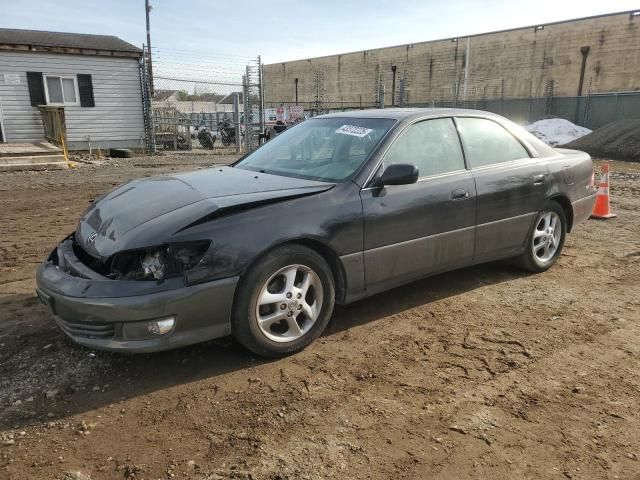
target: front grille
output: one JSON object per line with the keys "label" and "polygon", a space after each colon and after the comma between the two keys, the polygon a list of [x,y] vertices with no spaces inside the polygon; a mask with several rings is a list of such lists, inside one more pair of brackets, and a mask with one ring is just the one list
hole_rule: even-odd
{"label": "front grille", "polygon": [[72,336],[79,336],[89,338],[98,338],[102,339],[111,338],[114,336],[115,330],[114,324],[110,323],[97,323],[75,322],[70,322],[65,320],[61,320],[60,323],[61,328],[68,334]]}

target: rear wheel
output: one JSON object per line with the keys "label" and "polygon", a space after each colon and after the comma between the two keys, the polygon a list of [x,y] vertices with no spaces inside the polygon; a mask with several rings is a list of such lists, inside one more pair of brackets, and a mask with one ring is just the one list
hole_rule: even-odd
{"label": "rear wheel", "polygon": [[275,249],[260,260],[249,270],[238,286],[232,319],[232,332],[235,338],[248,349],[260,355],[273,357],[282,356],[302,350],[321,334],[330,320],[335,301],[334,279],[330,268],[321,256],[314,251],[305,247],[296,245],[289,245]]}
{"label": "rear wheel", "polygon": [[552,266],[560,255],[564,244],[567,226],[566,215],[563,208],[556,202],[550,201],[545,206],[537,215],[533,227],[528,236],[525,251],[518,261],[519,265],[525,269],[534,272],[541,272],[546,270]]}

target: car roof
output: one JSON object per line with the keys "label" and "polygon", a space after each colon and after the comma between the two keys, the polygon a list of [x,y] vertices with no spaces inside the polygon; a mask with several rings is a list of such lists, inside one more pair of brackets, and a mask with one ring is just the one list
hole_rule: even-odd
{"label": "car roof", "polygon": [[476,115],[490,118],[495,117],[503,118],[495,114],[485,111],[469,109],[447,108],[388,108],[386,109],[377,109],[355,110],[343,112],[338,112],[322,115],[313,118],[384,118],[400,120],[408,120],[419,117],[430,116],[435,116]]}

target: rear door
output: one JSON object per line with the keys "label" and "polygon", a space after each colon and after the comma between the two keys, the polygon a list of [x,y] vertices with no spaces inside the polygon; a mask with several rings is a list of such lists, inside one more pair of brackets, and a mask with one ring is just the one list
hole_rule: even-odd
{"label": "rear door", "polygon": [[378,175],[388,165],[394,163],[408,163],[418,166],[420,179],[414,184],[364,188],[361,192],[364,214],[364,255],[367,292],[374,293],[428,274],[461,266],[472,262],[476,203],[475,186],[472,174],[466,168],[460,143],[452,118],[441,118],[421,121],[408,126],[397,138],[386,153]]}
{"label": "rear door", "polygon": [[518,254],[522,251],[526,237],[535,215],[545,202],[548,182],[550,178],[546,164],[542,159],[534,158],[521,142],[500,124],[487,118],[471,117],[457,117],[456,121],[464,148],[466,159],[475,179],[477,195],[477,211],[474,262],[483,262]]}

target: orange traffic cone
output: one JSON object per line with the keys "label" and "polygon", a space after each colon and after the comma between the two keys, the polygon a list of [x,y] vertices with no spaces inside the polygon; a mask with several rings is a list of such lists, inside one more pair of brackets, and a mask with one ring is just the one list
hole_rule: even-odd
{"label": "orange traffic cone", "polygon": [[605,219],[616,217],[616,214],[611,213],[609,193],[609,164],[605,162],[602,166],[598,192],[595,205],[591,216],[592,218]]}

